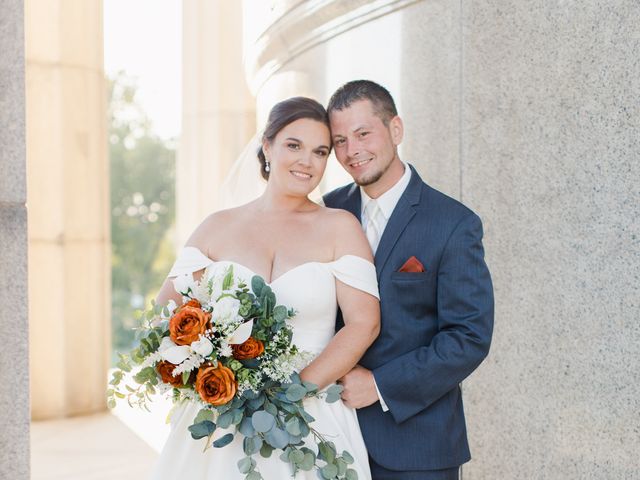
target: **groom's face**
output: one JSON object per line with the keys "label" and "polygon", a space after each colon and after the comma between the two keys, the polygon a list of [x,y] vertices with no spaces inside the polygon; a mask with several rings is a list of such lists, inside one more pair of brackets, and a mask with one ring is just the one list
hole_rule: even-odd
{"label": "groom's face", "polygon": [[330,113],[331,132],[337,159],[358,185],[366,187],[380,181],[396,159],[399,161],[397,154],[397,147],[402,138],[402,123],[399,117],[391,118],[387,126],[375,111],[372,103],[368,100],[360,100],[341,110],[335,110]]}

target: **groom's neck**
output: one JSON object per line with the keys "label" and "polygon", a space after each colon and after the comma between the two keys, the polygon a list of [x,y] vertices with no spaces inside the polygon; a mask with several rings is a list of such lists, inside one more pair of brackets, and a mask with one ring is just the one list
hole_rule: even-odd
{"label": "groom's neck", "polygon": [[367,195],[371,198],[374,199],[378,198],[389,190],[401,180],[405,170],[405,166],[398,156],[396,155],[387,169],[377,181],[371,184],[362,187]]}

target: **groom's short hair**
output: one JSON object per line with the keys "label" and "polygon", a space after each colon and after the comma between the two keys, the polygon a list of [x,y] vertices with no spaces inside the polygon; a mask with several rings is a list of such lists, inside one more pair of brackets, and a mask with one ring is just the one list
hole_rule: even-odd
{"label": "groom's short hair", "polygon": [[329,115],[336,110],[340,111],[349,107],[352,103],[362,100],[369,100],[372,104],[375,112],[385,125],[388,125],[390,120],[397,115],[397,110],[393,99],[389,91],[380,85],[370,80],[355,80],[347,83],[340,87],[332,96],[328,104],[327,111]]}

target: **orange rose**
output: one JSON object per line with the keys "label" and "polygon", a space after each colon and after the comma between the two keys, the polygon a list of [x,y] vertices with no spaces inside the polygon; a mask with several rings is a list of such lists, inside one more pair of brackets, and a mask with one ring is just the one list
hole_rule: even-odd
{"label": "orange rose", "polygon": [[238,360],[243,360],[256,358],[264,352],[264,346],[263,342],[258,339],[252,338],[254,337],[249,337],[244,343],[237,345],[232,345],[233,357]]}
{"label": "orange rose", "polygon": [[205,312],[200,308],[200,304],[195,300],[190,300],[188,303],[179,307],[171,318],[169,323],[170,339],[177,345],[189,345],[193,342],[199,340],[199,335],[204,333],[208,327],[211,315]]}
{"label": "orange rose", "polygon": [[156,370],[160,375],[163,382],[171,385],[175,387],[181,387],[185,385],[183,385],[181,375],[173,376],[172,373],[176,366],[168,361],[160,361],[156,366]]}
{"label": "orange rose", "polygon": [[185,307],[190,307],[201,308],[201,305],[199,301],[195,299],[192,299],[187,302],[179,306],[175,309],[174,313],[176,313]]}
{"label": "orange rose", "polygon": [[237,390],[237,383],[233,372],[228,368],[219,363],[217,367],[214,367],[209,364],[201,367],[198,372],[196,380],[195,389],[203,400],[215,406],[223,405],[232,400]]}

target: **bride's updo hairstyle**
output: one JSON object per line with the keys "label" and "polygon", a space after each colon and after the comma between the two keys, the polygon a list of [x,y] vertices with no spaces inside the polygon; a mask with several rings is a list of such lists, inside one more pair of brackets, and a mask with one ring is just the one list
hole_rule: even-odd
{"label": "bride's updo hairstyle", "polygon": [[[272,143],[279,132],[289,124],[301,119],[311,119],[322,123],[329,128],[329,119],[325,108],[319,103],[311,98],[303,97],[293,97],[276,104],[271,110],[269,114],[267,123],[261,140]],[[261,175],[267,181],[269,177],[269,172],[265,171],[266,159],[261,145],[257,153],[261,168]]]}

